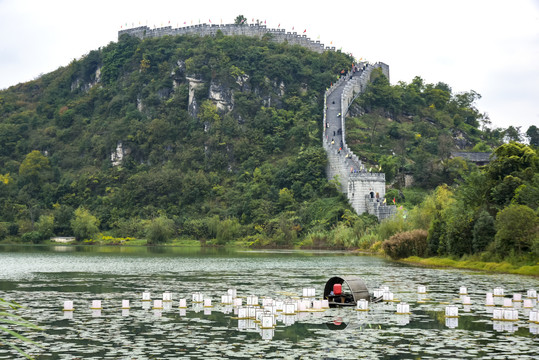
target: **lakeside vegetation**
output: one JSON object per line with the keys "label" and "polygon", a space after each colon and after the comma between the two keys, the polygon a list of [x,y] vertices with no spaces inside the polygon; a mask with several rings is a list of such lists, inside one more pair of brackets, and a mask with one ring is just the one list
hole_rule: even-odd
{"label": "lakeside vegetation", "polygon": [[[355,214],[333,182],[325,179],[326,156],[321,144],[323,90],[355,61],[343,52],[314,53],[300,47],[274,43],[267,39],[220,36],[211,37],[177,36],[142,40],[127,36],[39,79],[0,91],[0,242],[48,243],[51,236],[76,236],[78,244],[234,246],[280,248],[357,249],[386,254],[396,259],[412,256],[478,256],[481,261],[530,265],[536,272],[539,258],[538,219],[539,185],[537,148],[539,141],[538,127],[532,126],[525,132],[530,144],[524,146],[519,128],[491,129],[488,117],[475,108],[476,92],[454,93],[447,83],[427,84],[419,77],[392,86],[380,72],[375,72],[368,90],[354,103],[347,124],[347,142],[369,167],[381,169],[390,183],[386,196],[387,203],[397,202],[398,216],[381,223],[373,216]],[[450,154],[453,150],[494,151],[496,158],[484,169]],[[117,166],[111,159],[119,150],[122,158]],[[413,182],[413,187],[405,187],[406,177]]]}

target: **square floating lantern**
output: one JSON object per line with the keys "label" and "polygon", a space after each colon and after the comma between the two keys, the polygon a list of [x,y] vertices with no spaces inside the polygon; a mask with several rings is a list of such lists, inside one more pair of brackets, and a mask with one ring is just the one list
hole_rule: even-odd
{"label": "square floating lantern", "polygon": [[513,296],[513,302],[522,302],[522,295],[519,293],[514,293]]}
{"label": "square floating lantern", "polygon": [[183,298],[179,300],[179,308],[181,308],[186,309],[187,307],[187,300],[184,298]]}
{"label": "square floating lantern", "polygon": [[322,301],[320,300],[313,300],[312,306],[312,310],[317,311],[322,311]]}
{"label": "square floating lantern", "polygon": [[204,298],[204,307],[207,308],[211,308],[212,306],[212,299],[210,298]]}
{"label": "square floating lantern", "polygon": [[150,292],[143,292],[142,295],[142,301],[151,301],[151,296]]}
{"label": "square floating lantern", "polygon": [[292,315],[296,314],[296,305],[293,303],[285,303],[283,307],[283,314],[288,315]]}
{"label": "square floating lantern", "polygon": [[539,310],[531,310],[529,314],[529,322],[535,324],[539,324]]}
{"label": "square floating lantern", "polygon": [[503,307],[513,307],[513,303],[511,298],[504,298],[503,301]]}
{"label": "square floating lantern", "polygon": [[258,310],[254,307],[250,306],[248,308],[247,306],[248,318],[254,320],[256,319],[256,310]]}
{"label": "square floating lantern", "polygon": [[263,314],[261,318],[261,329],[270,329],[274,327],[274,316],[270,314]]}
{"label": "square floating lantern", "polygon": [[250,295],[248,296],[247,297],[247,301],[246,301],[248,306],[259,306],[258,297],[259,296],[254,295]]}
{"label": "square floating lantern", "polygon": [[393,293],[389,291],[385,291],[383,294],[383,301],[390,302],[394,301],[394,297]]}
{"label": "square floating lantern", "polygon": [[262,306],[264,307],[269,306],[273,306],[274,302],[274,300],[270,298],[263,298],[262,301]]}
{"label": "square floating lantern", "polygon": [[275,303],[275,310],[278,312],[282,312],[284,307],[284,302],[281,300],[277,300]]}
{"label": "square floating lantern", "polygon": [[239,307],[241,308],[238,308],[238,319],[243,320],[243,319],[247,319],[249,318],[248,309],[243,307]]}
{"label": "square floating lantern", "polygon": [[360,299],[357,303],[356,306],[356,310],[359,311],[368,311],[368,301],[364,299]]}
{"label": "square floating lantern", "polygon": [[529,289],[528,291],[527,289],[527,296],[525,297],[530,298],[535,298],[533,299],[537,298],[537,291],[533,289]]}
{"label": "square floating lantern", "polygon": [[168,292],[163,293],[162,298],[163,302],[172,302],[172,295],[171,293],[167,291]]}
{"label": "square floating lantern", "polygon": [[374,289],[374,293],[373,296],[374,298],[378,298],[383,296],[384,290],[382,289]]}
{"label": "square floating lantern", "polygon": [[503,313],[504,315],[504,309],[499,308],[495,308],[494,310],[493,308],[493,320],[503,320],[504,318]]}
{"label": "square floating lantern", "polygon": [[242,306],[242,299],[240,298],[234,298],[233,305],[236,307]]}
{"label": "square floating lantern", "polygon": [[409,304],[408,304],[404,302],[397,304],[397,308],[396,313],[398,315],[407,315],[411,314]]}
{"label": "square floating lantern", "polygon": [[156,310],[162,310],[163,308],[163,301],[161,300],[154,300],[153,305],[153,309]]}
{"label": "square floating lantern", "polygon": [[533,308],[533,304],[532,299],[524,299],[523,302],[523,308],[525,309],[529,309]]}
{"label": "square floating lantern", "polygon": [[230,295],[222,295],[221,298],[221,303],[225,305],[232,305],[233,303],[233,297]]}
{"label": "square floating lantern", "polygon": [[458,307],[454,305],[450,305],[445,308],[445,317],[450,318],[456,318],[459,316],[458,313]]}
{"label": "square floating lantern", "polygon": [[322,301],[322,308],[325,309],[329,309],[329,300],[325,299],[323,300]]}
{"label": "square floating lantern", "polygon": [[468,295],[468,292],[466,287],[465,286],[461,286],[459,290],[459,295]]}
{"label": "square floating lantern", "polygon": [[504,289],[500,287],[495,287],[497,288],[494,288],[493,292],[493,296],[502,297],[504,296]]}
{"label": "square floating lantern", "polygon": [[422,285],[419,285],[417,291],[418,294],[426,294],[427,292],[426,286]]}
{"label": "square floating lantern", "polygon": [[204,301],[204,295],[202,293],[198,292],[192,294],[192,302],[195,303],[203,303]]}
{"label": "square floating lantern", "polygon": [[64,301],[64,304],[63,311],[74,311],[73,302],[74,301]]}
{"label": "square floating lantern", "polygon": [[92,300],[92,304],[90,308],[90,309],[95,310],[101,310],[102,308],[101,304],[101,300]]}
{"label": "square floating lantern", "polygon": [[493,293],[487,293],[485,304],[487,306],[495,306],[494,298],[492,294]]}
{"label": "square floating lantern", "polygon": [[128,300],[122,300],[122,305],[121,309],[130,309],[130,301]]}
{"label": "square floating lantern", "polygon": [[503,317],[504,317],[503,321],[518,321],[518,310],[514,309],[504,309]]}

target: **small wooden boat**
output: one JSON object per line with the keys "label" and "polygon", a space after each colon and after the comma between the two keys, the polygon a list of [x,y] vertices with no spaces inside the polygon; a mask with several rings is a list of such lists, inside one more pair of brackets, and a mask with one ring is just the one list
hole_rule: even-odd
{"label": "small wooden boat", "polygon": [[356,306],[358,300],[365,299],[371,302],[371,297],[363,280],[358,277],[347,276],[343,277],[336,276],[329,279],[326,284],[324,290],[324,299],[327,299],[330,307]]}

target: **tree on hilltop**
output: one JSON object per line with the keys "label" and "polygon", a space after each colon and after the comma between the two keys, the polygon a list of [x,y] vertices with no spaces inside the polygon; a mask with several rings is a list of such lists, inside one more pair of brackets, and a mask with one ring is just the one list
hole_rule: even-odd
{"label": "tree on hilltop", "polygon": [[236,25],[243,25],[247,23],[247,19],[242,15],[239,15],[235,18],[234,23]]}

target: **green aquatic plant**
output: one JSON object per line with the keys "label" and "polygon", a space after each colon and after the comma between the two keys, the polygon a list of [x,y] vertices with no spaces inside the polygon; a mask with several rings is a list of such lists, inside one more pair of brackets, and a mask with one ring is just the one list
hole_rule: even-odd
{"label": "green aquatic plant", "polygon": [[[37,330],[42,330],[41,328],[31,323],[19,316],[11,313],[9,309],[13,310],[22,307],[15,303],[6,301],[6,300],[0,298],[0,334],[9,336],[0,338],[0,345],[5,345],[12,348],[28,359],[34,359],[13,342],[13,338],[18,339],[25,343],[33,344],[39,347],[41,346],[27,337],[10,328],[16,327]],[[7,311],[3,310],[7,309]]]}

